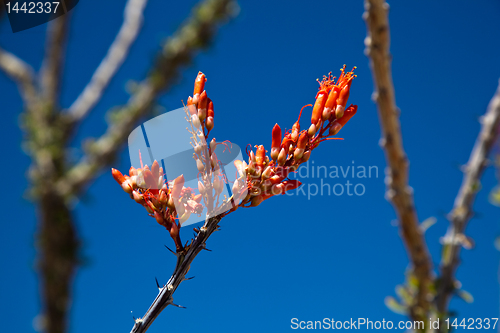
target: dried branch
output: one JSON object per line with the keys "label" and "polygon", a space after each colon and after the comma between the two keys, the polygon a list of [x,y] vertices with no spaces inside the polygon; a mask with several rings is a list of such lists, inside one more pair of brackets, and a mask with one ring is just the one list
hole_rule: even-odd
{"label": "dried branch", "polygon": [[488,157],[499,135],[500,129],[500,81],[496,92],[488,106],[486,114],[482,117],[481,122],[482,126],[466,166],[465,165],[463,180],[457,196],[455,200],[453,208],[449,215],[450,224],[446,234],[443,240],[443,250],[440,271],[439,286],[436,300],[436,304],[438,311],[441,315],[446,315],[449,302],[455,289],[455,283],[454,274],[460,262],[459,256],[460,250],[466,240],[464,232],[468,222],[473,215],[472,207],[477,193],[480,189],[480,179],[484,170],[488,165]]}
{"label": "dried branch", "polygon": [[114,122],[110,124],[106,133],[100,138],[89,146],[85,157],[67,173],[67,177],[58,183],[59,192],[66,197],[79,193],[87,183],[95,177],[100,170],[109,165],[116,156],[120,146],[124,143],[138,121],[148,113],[161,92],[169,88],[174,82],[177,77],[179,69],[190,62],[197,51],[208,46],[218,24],[234,16],[237,5],[233,0],[206,0],[195,9],[192,16],[184,26],[166,43],[148,77],[139,84],[135,93],[129,100],[127,104],[114,113]]}
{"label": "dried branch", "polygon": [[68,27],[69,14],[65,14],[51,21],[48,28],[45,49],[45,58],[44,58],[40,76],[41,89],[41,93],[46,103],[51,106],[55,106],[58,100],[58,95],[60,91],[60,83],[64,57]]}
{"label": "dried branch", "polygon": [[8,76],[17,83],[22,97],[25,104],[28,107],[36,102],[36,89],[34,79],[34,72],[31,66],[16,56],[0,48],[0,69]]}
{"label": "dried branch", "polygon": [[365,40],[366,48],[366,53],[369,57],[375,87],[374,98],[377,104],[382,132],[381,144],[384,150],[388,164],[386,178],[387,189],[386,196],[392,203],[399,219],[400,231],[413,267],[414,273],[419,282],[418,287],[418,293],[414,304],[410,309],[410,316],[415,319],[421,318],[426,315],[429,305],[427,297],[429,286],[432,280],[432,263],[424,236],[420,229],[417,214],[415,210],[411,187],[408,184],[408,160],[403,147],[399,118],[399,111],[395,102],[395,95],[391,71],[391,56],[389,51],[390,39],[388,16],[388,4],[383,0],[366,0],[364,18],[367,24],[368,35]]}
{"label": "dried branch", "polygon": [[107,54],[98,67],[88,84],[68,110],[73,122],[77,122],[84,118],[97,103],[101,98],[104,91],[128,55],[131,45],[136,39],[142,25],[143,19],[143,12],[148,0],[128,0],[124,13],[124,21],[114,41],[108,50]]}
{"label": "dried branch", "polygon": [[135,320],[135,324],[130,333],[141,333],[146,332],[149,327],[163,310],[167,306],[173,302],[173,295],[180,283],[186,279],[185,276],[189,270],[192,262],[199,252],[205,248],[206,242],[212,233],[217,230],[219,221],[221,220],[221,215],[206,220],[204,226],[200,228],[199,232],[188,249],[185,254],[177,254],[178,258],[176,267],[171,277],[165,286],[159,289],[159,293],[152,304],[143,317]]}

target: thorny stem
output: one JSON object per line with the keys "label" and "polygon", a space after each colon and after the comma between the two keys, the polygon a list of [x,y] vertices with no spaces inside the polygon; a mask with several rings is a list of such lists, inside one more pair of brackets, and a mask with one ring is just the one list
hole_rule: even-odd
{"label": "thorny stem", "polygon": [[381,144],[384,150],[388,166],[386,180],[387,188],[386,197],[391,201],[398,216],[401,235],[405,243],[415,276],[418,280],[418,290],[415,302],[409,309],[411,317],[415,320],[426,320],[430,303],[428,298],[429,286],[432,282],[432,263],[423,233],[420,229],[417,215],[414,205],[412,190],[408,183],[408,167],[409,163],[403,147],[399,116],[399,111],[395,102],[395,94],[391,71],[391,56],[389,51],[390,37],[388,14],[388,4],[383,0],[365,0],[365,12],[363,16],[366,21],[368,34],[365,40],[366,52],[369,57],[375,88],[374,97],[377,103],[382,134]]}
{"label": "thorny stem", "polygon": [[442,315],[447,315],[449,301],[455,289],[454,274],[460,262],[459,255],[462,244],[461,240],[467,224],[470,219],[473,215],[472,206],[475,199],[476,195],[480,188],[480,179],[484,170],[488,165],[488,157],[495,143],[499,136],[500,128],[500,80],[499,85],[495,94],[490,102],[486,113],[481,120],[482,125],[481,130],[477,138],[465,169],[462,184],[455,200],[454,206],[449,215],[450,224],[446,234],[443,240],[443,248],[438,291],[436,301],[437,311]]}
{"label": "thorny stem", "polygon": [[173,304],[173,295],[179,285],[184,280],[192,262],[199,252],[205,248],[206,242],[213,232],[217,230],[219,221],[221,220],[221,215],[206,219],[204,226],[200,230],[186,252],[177,254],[177,262],[176,267],[172,275],[167,284],[160,288],[159,293],[143,317],[135,320],[135,323],[130,333],[141,333],[146,332],[149,327],[158,316],[169,304]]}

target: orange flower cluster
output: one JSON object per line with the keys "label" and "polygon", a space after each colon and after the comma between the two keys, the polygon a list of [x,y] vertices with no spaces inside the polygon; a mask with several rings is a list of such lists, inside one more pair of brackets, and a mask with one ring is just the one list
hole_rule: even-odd
{"label": "orange flower cluster", "polygon": [[[203,175],[198,187],[200,194],[196,195],[193,189],[184,186],[185,180],[183,175],[178,176],[171,184],[165,182],[163,169],[155,159],[150,169],[148,165],[143,166],[141,160],[141,168],[130,167],[129,175],[124,175],[116,169],[112,169],[112,174],[114,178],[130,196],[135,201],[145,207],[150,216],[154,217],[159,224],[164,226],[169,232],[175,243],[177,252],[185,251],[180,239],[179,230],[182,224],[193,214],[200,216],[205,207],[210,207],[209,212],[219,204],[218,197],[222,192],[224,184],[224,177],[219,171],[217,158],[213,152],[217,144],[213,139],[208,148],[205,139],[213,128],[214,115],[213,102],[208,98],[204,87],[206,80],[205,74],[199,72],[195,81],[193,97],[189,96],[185,110],[191,125],[192,141],[197,168]],[[210,194],[215,193],[216,203]],[[205,205],[200,204],[203,199]]]}
{"label": "orange flower cluster", "polygon": [[149,214],[154,217],[159,224],[164,226],[169,232],[175,243],[178,252],[184,250],[179,235],[179,230],[183,221],[187,220],[192,213],[197,214],[201,214],[203,207],[200,203],[202,198],[201,194],[195,195],[192,189],[184,187],[184,176],[180,174],[173,182],[171,188],[168,188],[163,176],[163,170],[155,159],[150,169],[147,165],[140,168],[131,167],[129,171],[129,175],[124,175],[119,171],[113,168],[112,173],[113,177],[121,186],[124,191],[130,194],[130,197],[138,203],[145,207]]}
{"label": "orange flower cluster", "polygon": [[149,214],[168,230],[176,245],[177,253],[186,250],[180,239],[179,230],[182,224],[193,214],[200,215],[207,208],[207,216],[224,215],[241,207],[257,206],[270,197],[296,188],[301,185],[300,181],[287,178],[289,174],[296,171],[299,166],[309,160],[312,151],[323,141],[338,138],[333,138],[356,112],[357,106],[352,104],[346,108],[351,84],[354,77],[353,71],[345,72],[345,64],[337,81],[331,74],[318,81],[320,85],[311,116],[311,124],[307,130],[301,130],[299,123],[303,109],[311,104],[305,106],[301,109],[298,120],[283,137],[281,127],[277,124],[273,127],[270,157],[262,144],[256,147],[256,151],[249,150],[248,163],[237,160],[233,163],[238,171],[236,179],[232,185],[232,197],[220,198],[228,181],[227,177],[222,173],[220,163],[215,153],[215,148],[222,143],[217,143],[213,138],[207,146],[207,138],[214,125],[214,111],[212,102],[204,89],[206,78],[203,73],[199,72],[195,81],[193,96],[188,98],[185,110],[187,119],[191,126],[191,143],[194,149],[193,155],[198,171],[198,195],[193,189],[184,186],[185,180],[182,174],[169,184],[165,182],[163,170],[155,160],[150,168],[141,164],[141,168],[130,167],[129,175],[124,175],[116,169],[112,169],[112,176],[135,201],[145,207]]}
{"label": "orange flower cluster", "polygon": [[282,131],[278,123],[273,127],[270,157],[266,155],[266,151],[263,145],[256,146],[256,152],[250,151],[248,164],[241,161],[236,161],[235,165],[238,169],[245,170],[247,175],[248,193],[240,205],[244,207],[257,206],[265,200],[277,194],[283,194],[287,191],[296,188],[302,184],[297,180],[291,180],[287,178],[290,172],[295,172],[299,166],[309,160],[311,152],[323,141],[332,139],[357,111],[357,106],[352,104],[346,108],[351,84],[354,77],[353,71],[345,72],[345,64],[337,81],[331,74],[324,76],[322,81],[318,81],[320,85],[316,98],[311,117],[311,124],[307,130],[300,130],[300,119],[303,109],[311,104],[304,106],[300,112],[298,119],[289,131],[282,138]]}

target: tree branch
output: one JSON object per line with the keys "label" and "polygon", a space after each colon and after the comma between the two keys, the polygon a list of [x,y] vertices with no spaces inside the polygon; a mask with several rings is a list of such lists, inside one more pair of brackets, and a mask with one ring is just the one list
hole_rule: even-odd
{"label": "tree branch", "polygon": [[96,176],[98,172],[111,163],[116,156],[120,147],[127,139],[128,135],[140,119],[146,115],[156,100],[160,93],[167,89],[175,82],[180,68],[190,62],[198,50],[208,46],[218,24],[234,15],[238,5],[232,0],[206,0],[194,10],[193,15],[185,25],[166,43],[148,77],[140,83],[134,95],[132,95],[127,104],[114,113],[114,119],[103,136],[88,147],[86,156],[67,173],[67,177],[58,183],[59,192],[65,196],[71,196],[80,192],[86,184]]}
{"label": "tree branch", "polygon": [[382,132],[381,146],[383,147],[388,165],[386,175],[387,190],[386,195],[387,199],[391,201],[398,216],[400,229],[415,275],[418,280],[418,293],[414,304],[410,309],[410,316],[415,319],[421,318],[427,314],[429,303],[427,296],[432,277],[432,263],[424,236],[420,229],[417,214],[415,210],[412,190],[408,183],[408,160],[403,147],[399,118],[399,111],[395,102],[395,95],[391,72],[390,39],[388,16],[388,4],[383,0],[365,0],[365,12],[363,16],[367,24],[368,35],[365,41],[366,53],[369,57],[375,87],[374,98],[377,104]]}
{"label": "tree branch", "polygon": [[465,239],[464,232],[468,222],[473,215],[472,207],[477,193],[480,189],[480,179],[484,170],[488,165],[488,157],[499,135],[500,127],[500,80],[499,85],[495,94],[489,104],[486,113],[481,120],[482,125],[481,130],[477,138],[465,169],[462,183],[454,203],[454,206],[448,217],[450,221],[449,227],[443,241],[442,261],[441,261],[439,285],[436,301],[437,308],[440,314],[446,315],[449,302],[455,289],[455,283],[454,274],[460,262],[459,257],[460,250]]}
{"label": "tree branch", "polygon": [[84,118],[97,103],[101,98],[104,91],[128,55],[131,45],[136,39],[142,25],[143,19],[143,12],[148,0],[128,0],[124,13],[124,21],[115,39],[109,49],[106,55],[93,75],[91,80],[69,109],[72,122],[77,122]]}
{"label": "tree branch", "polygon": [[60,87],[61,74],[64,61],[64,53],[66,42],[68,27],[69,14],[65,14],[53,20],[49,24],[46,40],[45,51],[45,56],[40,75],[41,89],[41,93],[46,103],[51,106],[55,106],[58,102],[58,98]]}
{"label": "tree branch", "polygon": [[165,286],[159,289],[159,293],[152,304],[143,317],[135,320],[135,324],[130,333],[141,333],[146,332],[149,327],[163,310],[167,306],[173,302],[173,295],[180,283],[185,280],[185,276],[189,270],[192,262],[199,252],[205,248],[206,242],[212,233],[217,230],[219,221],[221,220],[221,215],[206,220],[204,226],[202,227],[185,254],[177,254],[178,258],[176,267],[171,277]]}
{"label": "tree branch", "polygon": [[36,89],[34,81],[34,72],[31,66],[12,54],[0,48],[0,69],[5,72],[5,74],[18,84],[19,90],[25,104],[28,107],[36,102]]}

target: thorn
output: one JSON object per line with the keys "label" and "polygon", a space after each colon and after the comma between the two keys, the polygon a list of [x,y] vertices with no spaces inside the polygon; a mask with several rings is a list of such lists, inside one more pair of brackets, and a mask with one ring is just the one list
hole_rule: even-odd
{"label": "thorn", "polygon": [[156,284],[159,290],[160,288],[161,290],[161,288],[158,281],[156,277],[155,278]]}
{"label": "thorn", "polygon": [[169,303],[172,305],[176,307],[186,309],[186,307],[172,303]]}
{"label": "thorn", "polygon": [[177,254],[168,247],[169,246],[164,245],[170,252],[177,256]]}
{"label": "thorn", "polygon": [[203,251],[204,250],[211,252],[213,251],[209,249],[208,249],[205,247],[203,247]]}
{"label": "thorn", "polygon": [[193,228],[194,231],[198,234],[200,231],[198,228]]}
{"label": "thorn", "polygon": [[196,277],[194,276],[188,278],[184,278],[184,281],[190,280]]}

